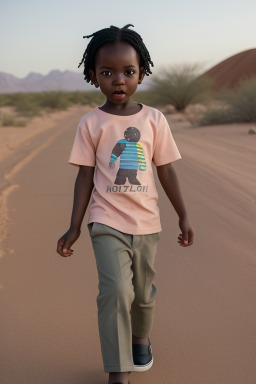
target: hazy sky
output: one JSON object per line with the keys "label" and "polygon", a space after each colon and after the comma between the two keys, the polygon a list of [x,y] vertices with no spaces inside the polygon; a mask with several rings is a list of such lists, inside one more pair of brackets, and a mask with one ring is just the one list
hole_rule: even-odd
{"label": "hazy sky", "polygon": [[256,30],[255,26],[256,8],[256,0],[217,0],[213,1],[201,0],[154,0],[137,0],[91,0],[1,0],[0,9],[0,71],[9,73],[19,77],[25,77],[30,71],[46,74],[53,69],[81,71],[77,69],[88,40],[81,37],[92,33],[99,29],[114,25],[121,27],[129,23],[134,24],[136,30],[142,37],[150,53],[156,69],[164,65],[170,65],[188,63],[200,63],[207,69],[230,56],[244,50],[256,47]]}

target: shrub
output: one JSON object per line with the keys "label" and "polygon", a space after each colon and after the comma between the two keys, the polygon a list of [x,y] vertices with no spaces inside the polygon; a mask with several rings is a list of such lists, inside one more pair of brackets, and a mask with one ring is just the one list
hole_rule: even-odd
{"label": "shrub", "polygon": [[38,97],[34,96],[37,94],[17,93],[16,94],[0,95],[0,106],[11,106],[15,108],[18,113],[19,114],[25,116],[31,117],[39,114],[40,112],[40,107],[38,103]]}
{"label": "shrub", "polygon": [[155,99],[154,94],[151,92],[153,91],[138,91],[140,92],[136,92],[132,98],[134,102],[142,103],[152,107],[154,107],[157,103]]}
{"label": "shrub", "polygon": [[15,98],[13,99],[13,103],[17,112],[23,116],[29,117],[33,117],[39,115],[40,113],[40,107],[37,98],[32,94],[17,94]]}
{"label": "shrub", "polygon": [[11,104],[8,104],[10,101],[9,95],[1,94],[0,95],[0,107],[6,106]]}
{"label": "shrub", "polygon": [[246,79],[240,82],[238,86],[233,90],[226,91],[221,93],[219,97],[223,100],[222,104],[226,107],[221,107],[209,108],[203,116],[200,122],[201,125],[221,124],[249,122],[256,122],[256,77]]}
{"label": "shrub", "polygon": [[78,92],[72,92],[69,94],[71,103],[74,104],[79,104],[84,105],[88,104],[89,100],[89,97],[88,97],[86,92],[82,92],[76,91]]}
{"label": "shrub", "polygon": [[1,117],[2,122],[2,126],[24,126],[26,125],[26,121],[24,120],[16,119],[16,117],[12,115],[8,114],[3,114]]}
{"label": "shrub", "polygon": [[208,125],[227,124],[232,123],[235,121],[234,116],[230,108],[209,108],[202,116],[200,120],[200,125]]}
{"label": "shrub", "polygon": [[38,94],[39,96],[39,104],[41,108],[45,108],[53,110],[64,110],[71,106],[72,104],[69,93],[65,92],[58,91],[56,92],[44,92],[40,94]]}
{"label": "shrub", "polygon": [[233,91],[228,92],[223,96],[226,102],[229,104],[237,122],[256,122],[256,77],[252,77],[244,80],[240,82],[237,88]]}
{"label": "shrub", "polygon": [[151,90],[153,93],[156,104],[161,105],[171,104],[175,107],[177,111],[184,111],[189,104],[205,101],[209,97],[210,93],[211,80],[210,79],[198,74],[198,65],[186,65],[176,68],[174,67],[167,70],[162,70],[162,74],[151,78]]}
{"label": "shrub", "polygon": [[105,100],[105,97],[101,92],[97,91],[88,91],[90,92],[86,92],[86,96],[88,101],[85,103],[92,106],[97,105],[97,106],[103,104]]}

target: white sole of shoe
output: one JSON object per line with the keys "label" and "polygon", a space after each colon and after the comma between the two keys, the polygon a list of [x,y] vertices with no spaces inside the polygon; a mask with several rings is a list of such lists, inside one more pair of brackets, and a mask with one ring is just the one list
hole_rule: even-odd
{"label": "white sole of shoe", "polygon": [[148,364],[144,365],[134,365],[134,371],[137,372],[144,372],[148,370],[152,367],[153,363],[153,356],[152,359]]}

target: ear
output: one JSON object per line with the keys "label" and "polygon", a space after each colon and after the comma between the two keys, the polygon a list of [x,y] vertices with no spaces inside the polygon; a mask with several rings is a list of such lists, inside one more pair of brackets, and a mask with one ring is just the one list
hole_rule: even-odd
{"label": "ear", "polygon": [[95,71],[91,70],[89,70],[90,77],[91,81],[91,84],[95,86],[97,89],[99,86],[98,82],[97,80]]}
{"label": "ear", "polygon": [[141,84],[144,78],[145,74],[145,70],[143,66],[140,67],[140,72],[138,84]]}

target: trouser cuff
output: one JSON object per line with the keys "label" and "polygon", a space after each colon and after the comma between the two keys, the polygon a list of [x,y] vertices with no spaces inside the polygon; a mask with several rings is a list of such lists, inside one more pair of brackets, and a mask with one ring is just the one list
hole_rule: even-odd
{"label": "trouser cuff", "polygon": [[124,365],[120,366],[114,365],[111,366],[107,365],[109,366],[104,366],[104,371],[105,373],[120,372],[127,372],[134,371],[134,365]]}

